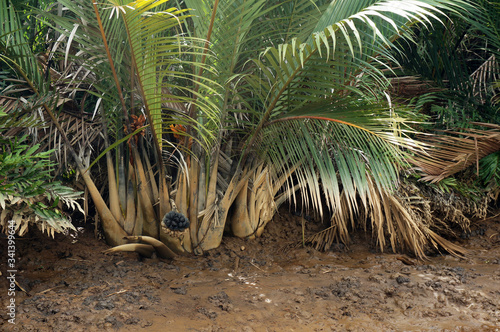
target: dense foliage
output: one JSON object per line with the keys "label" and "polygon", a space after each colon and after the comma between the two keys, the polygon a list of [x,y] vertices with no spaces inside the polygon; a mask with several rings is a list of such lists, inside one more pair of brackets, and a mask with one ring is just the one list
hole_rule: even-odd
{"label": "dense foliage", "polygon": [[[53,176],[51,174],[54,164],[50,159],[50,155],[54,153],[54,150],[40,151],[40,144],[30,144],[27,135],[20,137],[7,138],[0,136],[0,211],[0,228],[7,233],[9,220],[13,220],[15,224],[15,231],[22,236],[27,232],[30,223],[36,224],[42,231],[46,231],[53,236],[55,232],[64,232],[68,230],[75,230],[70,217],[64,212],[63,208],[77,209],[83,212],[78,202],[82,194],[56,181],[52,181]],[[5,123],[5,119],[0,118],[0,134],[5,133],[5,128],[1,128]]]}

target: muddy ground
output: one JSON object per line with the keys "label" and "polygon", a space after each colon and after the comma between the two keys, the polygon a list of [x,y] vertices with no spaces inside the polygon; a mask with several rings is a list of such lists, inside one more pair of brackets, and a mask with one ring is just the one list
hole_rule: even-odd
{"label": "muddy ground", "polygon": [[[336,247],[327,253],[301,247],[292,248],[292,244],[300,243],[302,217],[281,212],[271,223],[262,237],[254,242],[225,236],[221,247],[200,257],[187,257],[172,261],[155,258],[147,259],[132,253],[103,254],[108,247],[100,240],[96,240],[90,226],[84,228],[76,239],[59,235],[53,240],[35,230],[16,240],[16,279],[22,290],[16,287],[16,325],[8,324],[7,305],[6,238],[1,238],[1,294],[0,331],[27,331],[420,331],[500,331],[500,217],[474,224],[471,238],[458,242],[470,251],[466,259],[459,259],[448,255],[431,257],[428,261],[405,260],[402,255],[374,251],[365,233],[356,233],[350,248]],[[310,221],[308,231],[315,227]]]}

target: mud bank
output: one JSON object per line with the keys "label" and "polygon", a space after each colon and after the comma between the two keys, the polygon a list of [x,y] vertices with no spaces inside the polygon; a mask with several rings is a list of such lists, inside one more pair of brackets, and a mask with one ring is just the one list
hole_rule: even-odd
{"label": "mud bank", "polygon": [[[340,246],[326,253],[291,245],[301,243],[301,217],[282,213],[271,223],[262,238],[252,241],[226,237],[221,247],[201,257],[183,257],[176,260],[144,259],[133,253],[105,255],[101,252],[108,248],[102,241],[95,240],[90,230],[85,230],[75,239],[58,235],[54,241],[32,230],[28,237],[16,240],[16,325],[8,324],[7,267],[2,261],[0,330],[11,331],[292,331],[500,331],[500,218],[475,224],[473,236],[459,243],[470,251],[465,259],[443,256],[431,257],[425,263],[402,255],[374,252],[362,232],[354,236],[353,245],[346,249]],[[1,238],[1,256],[6,257],[6,238]]]}

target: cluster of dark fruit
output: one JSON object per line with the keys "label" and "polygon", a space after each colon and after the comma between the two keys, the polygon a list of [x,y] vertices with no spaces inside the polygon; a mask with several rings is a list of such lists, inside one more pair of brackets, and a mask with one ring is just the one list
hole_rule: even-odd
{"label": "cluster of dark fruit", "polygon": [[162,222],[167,228],[173,231],[182,231],[187,228],[189,227],[190,223],[188,219],[182,214],[174,211],[169,211],[164,217]]}
{"label": "cluster of dark fruit", "polygon": [[473,230],[469,232],[464,232],[459,236],[463,239],[469,239],[469,238],[481,235],[481,236],[485,234],[486,233],[486,229],[484,228],[478,228],[480,229]]}

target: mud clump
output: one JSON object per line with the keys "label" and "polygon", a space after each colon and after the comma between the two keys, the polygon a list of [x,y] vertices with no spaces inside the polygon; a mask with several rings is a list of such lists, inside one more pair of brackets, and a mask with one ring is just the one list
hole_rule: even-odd
{"label": "mud clump", "polygon": [[176,294],[185,295],[187,294],[187,288],[185,287],[171,287],[172,291]]}
{"label": "mud clump", "polygon": [[214,311],[208,309],[204,307],[198,307],[196,311],[202,314],[211,319],[213,319],[217,318],[218,314]]}
{"label": "mud clump", "polygon": [[341,281],[338,282],[329,286],[330,289],[332,294],[338,297],[345,297],[352,294],[352,289],[355,288],[355,289],[359,287],[360,283],[359,278],[347,276],[342,278]]}
{"label": "mud clump", "polygon": [[230,300],[228,295],[223,291],[222,291],[217,294],[213,296],[208,296],[208,301],[218,307],[222,310],[225,311],[230,312],[234,310],[234,307]]}
{"label": "mud clump", "polygon": [[400,276],[396,277],[396,282],[399,284],[408,284],[410,282],[410,278],[403,276]]}

